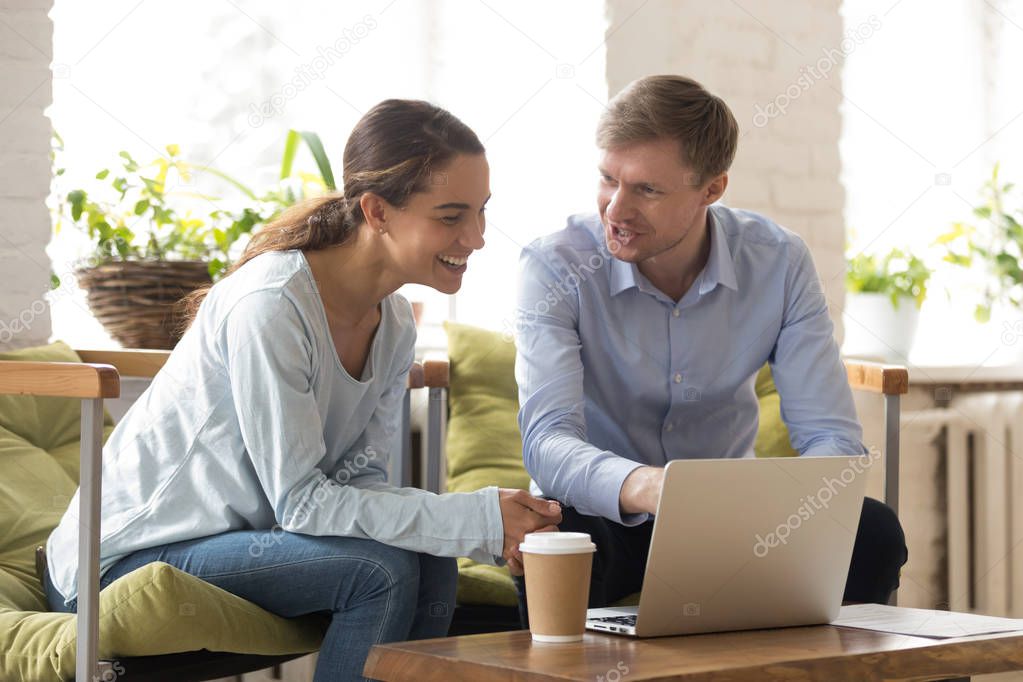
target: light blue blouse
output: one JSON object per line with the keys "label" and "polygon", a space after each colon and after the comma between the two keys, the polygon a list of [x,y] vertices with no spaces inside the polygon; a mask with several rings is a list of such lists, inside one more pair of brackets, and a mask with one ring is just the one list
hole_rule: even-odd
{"label": "light blue blouse", "polygon": [[[492,563],[499,560],[503,545],[503,526],[496,488],[440,495],[386,484],[387,461],[400,445],[399,421],[402,398],[414,352],[415,330],[410,304],[397,293],[382,300],[381,317],[362,377],[352,378],[340,363],[311,270],[300,250],[262,254],[212,288],[192,325],[152,383],[117,426],[103,449],[101,553],[101,573],[126,555],[137,550],[240,529],[270,529],[278,525],[288,532],[368,538],[409,550],[443,556],[467,556]],[[68,602],[77,596],[78,493],[46,544],[51,580]]]}

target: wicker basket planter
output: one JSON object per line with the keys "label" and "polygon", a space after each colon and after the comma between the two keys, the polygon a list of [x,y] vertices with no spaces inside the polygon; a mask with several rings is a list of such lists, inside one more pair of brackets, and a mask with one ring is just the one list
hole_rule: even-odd
{"label": "wicker basket planter", "polygon": [[175,305],[191,291],[211,283],[207,263],[198,261],[154,261],[113,262],[76,270],[79,286],[87,292],[87,298],[91,311],[113,338],[127,348],[156,349],[172,349],[180,338],[176,331],[179,320],[176,315]]}

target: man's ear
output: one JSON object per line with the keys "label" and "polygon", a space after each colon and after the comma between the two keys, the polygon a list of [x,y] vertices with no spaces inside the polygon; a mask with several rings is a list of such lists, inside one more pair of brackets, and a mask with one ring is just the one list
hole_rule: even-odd
{"label": "man's ear", "polygon": [[728,181],[728,175],[726,171],[709,182],[705,190],[705,195],[703,201],[704,205],[710,205],[719,199],[724,193],[727,187]]}
{"label": "man's ear", "polygon": [[391,206],[387,201],[378,195],[371,192],[364,192],[360,198],[360,205],[366,222],[370,228],[378,232],[386,231],[389,214]]}

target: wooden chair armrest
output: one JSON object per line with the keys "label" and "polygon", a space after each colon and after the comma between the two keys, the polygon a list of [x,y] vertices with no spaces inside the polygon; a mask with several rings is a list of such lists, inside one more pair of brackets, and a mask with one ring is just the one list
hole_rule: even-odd
{"label": "wooden chair armrest", "polygon": [[845,364],[850,387],[855,390],[862,390],[889,395],[907,394],[909,385],[908,370],[904,367],[897,365],[887,365],[873,362],[846,360]]}
{"label": "wooden chair armrest", "polygon": [[447,358],[437,358],[435,359],[426,359],[423,364],[425,385],[426,387],[435,388],[449,388],[450,370],[449,362]]}
{"label": "wooden chair armrest", "polygon": [[94,350],[84,349],[75,351],[84,363],[93,363],[113,365],[121,376],[151,378],[155,376],[165,364],[171,352],[166,350],[150,350],[136,349],[114,350]]}
{"label": "wooden chair armrest", "polygon": [[407,382],[407,388],[412,389],[423,388],[425,385],[424,370],[423,365],[418,362],[414,362],[410,369]]}
{"label": "wooden chair armrest", "polygon": [[117,398],[120,394],[120,383],[117,368],[107,364],[97,364],[65,362],[0,361],[0,394],[13,394],[39,396],[83,398],[81,399]]}

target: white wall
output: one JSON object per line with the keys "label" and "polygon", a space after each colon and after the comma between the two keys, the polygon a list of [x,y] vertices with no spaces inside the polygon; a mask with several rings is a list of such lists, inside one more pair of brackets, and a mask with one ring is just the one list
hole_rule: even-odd
{"label": "white wall", "polygon": [[51,265],[44,249],[50,238],[50,220],[44,202],[49,192],[51,172],[49,158],[50,123],[43,111],[51,102],[52,84],[49,65],[52,57],[52,25],[48,15],[52,0],[1,0],[0,5],[0,165],[0,308],[0,349],[44,343],[50,335],[50,315],[44,296],[49,287]]}
{"label": "white wall", "polygon": [[738,149],[723,203],[760,212],[801,235],[807,241],[823,280],[837,325],[844,296],[844,191],[839,179],[841,167],[838,145],[842,122],[839,108],[843,29],[839,0],[818,0],[800,5],[799,10],[780,2],[707,3],[696,0],[608,0],[607,74],[611,96],[640,76],[670,72],[694,78],[729,104],[741,128]]}

